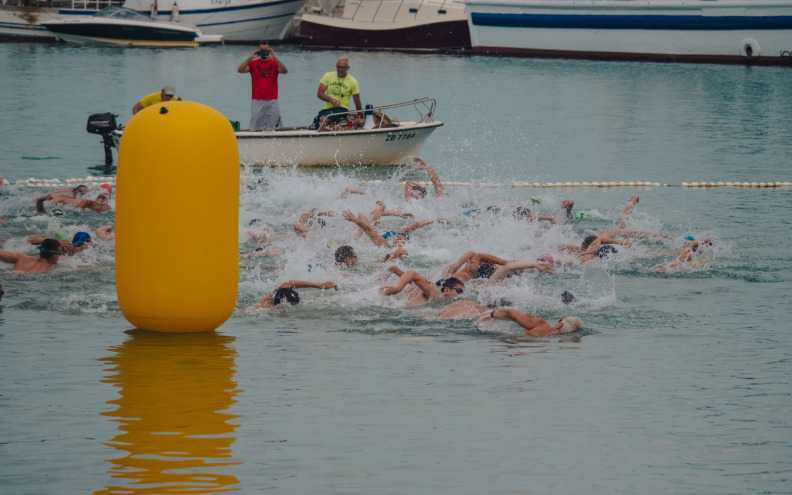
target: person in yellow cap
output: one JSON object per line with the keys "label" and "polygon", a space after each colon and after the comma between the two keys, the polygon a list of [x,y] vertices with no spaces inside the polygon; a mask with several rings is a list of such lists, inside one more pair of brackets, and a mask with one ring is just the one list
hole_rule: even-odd
{"label": "person in yellow cap", "polygon": [[132,107],[132,113],[134,115],[144,108],[157,103],[165,102],[178,99],[175,96],[175,89],[173,85],[165,85],[159,93],[152,93],[144,97]]}

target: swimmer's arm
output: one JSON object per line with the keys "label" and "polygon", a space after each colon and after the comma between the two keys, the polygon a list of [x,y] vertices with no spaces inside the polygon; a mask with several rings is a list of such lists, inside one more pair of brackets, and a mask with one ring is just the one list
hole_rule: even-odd
{"label": "swimmer's arm", "polygon": [[539,215],[535,217],[538,220],[548,221],[552,224],[554,224],[557,222],[556,221],[555,217],[544,215]]}
{"label": "swimmer's arm", "polygon": [[392,265],[386,270],[398,276],[396,277],[401,277],[404,273],[404,271],[394,265]]}
{"label": "swimmer's arm", "polygon": [[417,170],[426,169],[429,178],[433,185],[437,197],[441,197],[448,196],[448,192],[445,192],[444,188],[437,174],[432,167],[428,165],[425,161],[418,157],[415,157],[413,160],[417,163],[419,163]]}
{"label": "swimmer's arm", "polygon": [[599,237],[598,239],[600,242],[597,248],[601,247],[601,244],[617,244],[622,245],[628,247],[632,245],[632,243],[628,241],[624,240],[619,240],[612,237]]}
{"label": "swimmer's arm", "polygon": [[381,200],[376,202],[377,206],[369,215],[369,221],[372,225],[376,225],[378,223],[386,208],[385,203]]}
{"label": "swimmer's arm", "polygon": [[350,187],[346,187],[339,196],[338,198],[340,199],[344,199],[345,198],[350,194],[366,195],[366,192],[361,190],[357,188]]}
{"label": "swimmer's arm", "polygon": [[424,295],[428,297],[428,293],[431,283],[422,276],[413,270],[408,270],[401,275],[398,282],[393,286],[387,286],[382,289],[385,295],[394,295],[400,293],[408,284],[413,283],[421,290]]}
{"label": "swimmer's arm", "polygon": [[[409,180],[405,181],[405,201],[409,202],[413,199],[421,199],[426,195],[426,190],[416,182]],[[420,191],[421,194],[416,193],[415,191]]]}
{"label": "swimmer's arm", "polygon": [[402,218],[413,218],[413,214],[405,211],[387,209],[387,208],[382,212],[382,216],[398,216]]}
{"label": "swimmer's arm", "polygon": [[382,258],[374,262],[377,263],[381,263],[392,262],[398,259],[404,259],[408,254],[407,250],[401,247],[395,250],[391,253],[386,255]]}
{"label": "swimmer's arm", "polygon": [[409,233],[420,228],[421,228],[434,222],[434,220],[424,220],[417,222],[401,230],[404,232]]}
{"label": "swimmer's arm", "polygon": [[0,261],[7,263],[14,264],[21,258],[22,254],[13,252],[0,250]]}
{"label": "swimmer's arm", "polygon": [[625,229],[630,216],[635,206],[639,200],[639,196],[636,195],[631,198],[622,214],[620,221],[619,229]]}
{"label": "swimmer's arm", "polygon": [[517,310],[509,308],[495,310],[479,318],[476,323],[481,323],[487,321],[495,320],[510,321],[515,322],[527,331],[531,330],[542,323],[545,320],[534,316],[530,316]]}
{"label": "swimmer's arm", "polygon": [[445,274],[452,274],[457,272],[460,268],[471,260],[476,254],[474,251],[467,251],[455,262],[449,265],[444,271]]}
{"label": "swimmer's arm", "polygon": [[37,236],[31,236],[27,238],[27,242],[32,245],[41,245],[43,242],[45,238]]}
{"label": "swimmer's arm", "polygon": [[555,270],[554,264],[542,262],[522,262],[516,261],[507,263],[496,269],[495,273],[490,277],[490,281],[493,282],[501,280],[510,274],[511,274],[530,269],[537,269],[545,273],[553,273]]}
{"label": "swimmer's arm", "polygon": [[51,194],[47,194],[36,199],[35,204],[36,208],[36,212],[42,214],[46,214],[48,213],[44,205],[44,201],[52,200],[53,196]]}
{"label": "swimmer's arm", "polygon": [[479,262],[483,262],[492,264],[503,265],[509,263],[509,261],[490,254],[484,253],[479,253],[477,256]]}
{"label": "swimmer's arm", "polygon": [[338,290],[337,286],[334,282],[328,281],[321,283],[317,283],[305,281],[295,280],[291,280],[286,282],[285,282],[278,287],[279,289],[284,288],[289,288],[293,289],[302,288],[316,288],[324,290],[333,289]]}

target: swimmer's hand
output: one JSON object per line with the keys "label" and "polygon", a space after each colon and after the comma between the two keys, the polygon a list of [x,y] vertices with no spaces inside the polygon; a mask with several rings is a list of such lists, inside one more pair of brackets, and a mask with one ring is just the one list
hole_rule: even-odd
{"label": "swimmer's hand", "polygon": [[336,283],[329,281],[327,281],[318,285],[323,290],[335,289],[337,292],[338,288],[338,287]]}
{"label": "swimmer's hand", "polygon": [[542,262],[538,262],[536,266],[536,267],[540,272],[547,273],[554,273],[555,271],[555,267],[553,263]]}
{"label": "swimmer's hand", "polygon": [[427,164],[424,160],[418,157],[414,157],[413,160],[414,162],[419,164],[417,168],[414,170],[423,170],[426,168]]}
{"label": "swimmer's hand", "polygon": [[380,289],[384,295],[394,295],[399,293],[401,291],[395,286],[385,286]]}

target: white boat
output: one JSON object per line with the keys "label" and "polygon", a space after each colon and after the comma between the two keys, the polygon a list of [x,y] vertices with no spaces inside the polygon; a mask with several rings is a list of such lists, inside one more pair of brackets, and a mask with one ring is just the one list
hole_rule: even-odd
{"label": "white boat", "polygon": [[487,55],[624,60],[773,65],[787,65],[792,63],[792,0],[486,0],[465,0],[474,53]]}
{"label": "white boat", "polygon": [[[157,0],[157,19],[198,27],[206,35],[221,34],[225,42],[245,42],[258,44],[262,40],[282,40],[295,15],[305,4],[307,0]],[[144,12],[152,10],[152,0],[126,0],[124,6],[133,10]]]}
{"label": "white boat", "polygon": [[124,0],[97,0],[91,1],[69,0],[24,0],[24,4],[12,0],[0,6],[0,41],[45,41],[52,42],[56,41],[56,36],[41,25],[41,22],[60,19],[86,17],[91,16],[103,8],[111,5],[120,6]]}
{"label": "white boat", "polygon": [[[390,166],[409,163],[410,158],[417,155],[428,138],[443,122],[434,120],[436,101],[431,98],[422,98],[407,102],[371,107],[372,116],[367,115],[365,126],[348,124],[344,121],[326,130],[313,130],[307,127],[292,127],[271,131],[257,131],[241,130],[235,131],[241,165],[258,166],[347,166],[370,165]],[[106,164],[112,164],[111,146],[120,149],[123,144],[123,129],[117,127],[113,114],[105,113],[90,116],[87,127],[89,133],[102,135],[104,140]],[[407,113],[415,115],[414,120],[401,120],[394,117]],[[351,111],[347,115],[354,116],[359,112]],[[345,114],[337,114],[343,118]]]}
{"label": "white boat", "polygon": [[194,47],[201,44],[222,42],[222,35],[205,35],[197,28],[174,23],[160,22],[129,9],[118,7],[108,7],[89,17],[72,19],[61,19],[41,22],[44,27],[55,34],[57,38],[63,41],[80,44],[151,47]]}
{"label": "white boat", "polygon": [[299,37],[306,45],[328,47],[406,50],[415,51],[458,51],[470,48],[470,38],[465,7],[461,0],[315,0],[313,4],[297,20],[299,27]]}
{"label": "white boat", "polygon": [[261,40],[279,40],[283,38],[295,15],[307,0],[161,0],[79,0],[23,0],[26,5],[18,6],[16,0],[9,0],[14,4],[0,5],[0,41],[56,41],[56,36],[40,24],[45,21],[61,19],[71,19],[90,16],[107,6],[122,6],[140,13],[149,14],[158,21],[179,23],[191,27],[197,27],[206,35],[222,35],[225,42],[248,43],[257,43]]}

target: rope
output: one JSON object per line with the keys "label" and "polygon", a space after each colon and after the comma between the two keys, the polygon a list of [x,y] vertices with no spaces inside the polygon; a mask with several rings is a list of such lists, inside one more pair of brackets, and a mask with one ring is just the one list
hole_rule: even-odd
{"label": "rope", "polygon": [[[641,182],[637,181],[623,182],[609,181],[611,182],[556,182],[538,183],[518,182],[511,184],[481,182],[477,183],[463,182],[443,182],[443,186],[478,187],[498,188],[502,187],[523,188],[560,188],[583,187],[678,187],[701,188],[728,187],[758,188],[775,187],[792,187],[792,182],[787,181],[783,182],[683,182],[679,184],[662,184],[658,182]],[[84,178],[73,178],[62,181],[58,179],[37,179],[33,178],[16,180],[15,185],[22,187],[55,188],[83,184],[89,186],[97,186],[105,183],[115,187],[116,177],[99,177],[89,176]],[[360,184],[373,183],[382,183],[382,180],[361,180]],[[417,182],[423,186],[432,186],[431,182]],[[4,185],[9,185],[8,181],[4,179]],[[398,184],[403,186],[404,182]]]}

